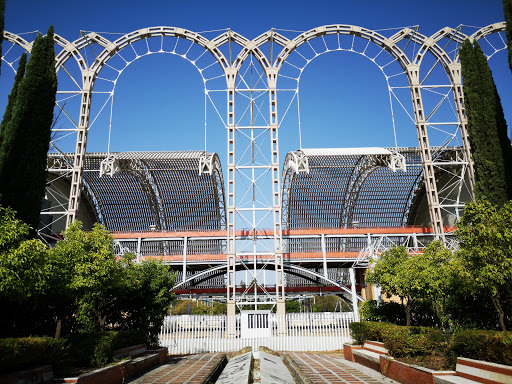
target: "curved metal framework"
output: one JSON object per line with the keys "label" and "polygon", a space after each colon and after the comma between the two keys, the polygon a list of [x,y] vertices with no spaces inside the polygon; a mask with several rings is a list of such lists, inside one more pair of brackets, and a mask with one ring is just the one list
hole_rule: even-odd
{"label": "curved metal framework", "polygon": [[[94,32],[83,32],[80,38],[71,42],[56,34],[56,62],[59,84],[56,106],[65,117],[65,122],[54,129],[50,152],[63,159],[56,181],[70,175],[70,190],[67,206],[56,211],[70,224],[77,216],[83,189],[87,189],[90,201],[97,209],[98,220],[117,225],[116,213],[99,200],[98,194],[115,192],[96,188],[98,177],[88,178],[89,161],[86,154],[88,133],[99,125],[110,126],[116,84],[127,67],[140,58],[157,53],[171,54],[183,58],[196,68],[204,84],[206,105],[215,110],[213,119],[219,119],[227,134],[227,163],[225,216],[228,289],[228,309],[234,313],[236,264],[247,254],[257,255],[262,249],[274,259],[277,287],[275,299],[279,312],[284,311],[283,222],[290,226],[304,225],[294,213],[298,202],[289,192],[299,184],[303,174],[292,176],[288,167],[283,178],[284,206],[281,201],[278,130],[287,123],[286,117],[292,106],[298,109],[300,130],[299,90],[302,74],[315,58],[330,52],[356,53],[370,60],[379,68],[388,85],[393,127],[415,125],[419,146],[415,156],[417,174],[398,205],[391,203],[394,223],[405,223],[415,187],[422,178],[431,223],[437,236],[444,236],[443,216],[458,217],[464,201],[453,197],[472,193],[474,179],[468,138],[460,69],[457,54],[461,42],[467,37],[479,40],[489,58],[507,47],[502,36],[506,23],[497,23],[466,34],[463,28],[445,28],[429,37],[420,33],[417,27],[389,30],[383,34],[358,26],[340,24],[321,26],[295,36],[286,37],[290,32],[271,29],[252,41],[229,29],[209,39],[198,33],[175,27],[156,27],[137,30],[113,40]],[[388,168],[379,167],[381,160],[369,156],[345,161],[356,169],[352,175],[340,167],[331,185],[346,196],[345,202],[325,194],[325,208],[332,204],[335,214],[322,210],[322,217],[310,217],[307,224],[341,226],[363,220],[370,203],[361,211],[358,205],[372,185],[372,177],[389,178]],[[141,225],[168,229],[182,224],[172,221],[165,204],[169,194],[163,189],[167,180],[157,178],[146,160],[127,159],[131,173],[121,172],[112,177],[140,187],[129,197],[132,205],[141,197],[151,208],[145,208]],[[22,50],[30,51],[31,43],[24,37],[4,31],[4,40],[12,45],[4,51],[3,59],[14,71]],[[255,232],[258,228],[273,227],[273,241],[253,239],[236,240],[236,228],[248,227]],[[449,146],[462,147],[448,162],[442,155]],[[218,171],[213,176],[219,197],[223,180]],[[200,162],[200,172],[208,172],[209,159],[205,155]],[[315,173],[314,160],[309,157],[310,172]],[[202,225],[191,218],[188,226]],[[252,278],[259,279],[255,268]],[[304,162],[297,168],[309,166]],[[98,158],[95,167],[103,160]]]}
{"label": "curved metal framework", "polygon": [[[342,281],[338,280],[334,280],[331,276],[327,276],[316,271],[292,264],[285,264],[284,268],[287,274],[298,276],[301,278],[316,282],[321,281],[323,285],[335,286],[345,293],[352,294],[352,291],[342,284]],[[185,287],[189,287],[192,285],[197,286],[206,280],[211,278],[225,275],[226,271],[227,265],[218,265],[202,271],[193,275],[189,275],[185,280],[181,279],[173,288],[173,290],[181,289]],[[237,261],[236,266],[237,270],[241,271],[245,270],[245,267],[241,261]],[[359,295],[356,296],[359,301],[364,301],[364,299]],[[248,294],[248,288],[244,293],[244,294]]]}
{"label": "curved metal framework", "polygon": [[[199,150],[188,152],[131,152],[109,154],[111,176],[102,174],[106,153],[86,153],[84,164],[84,182],[87,186],[88,195],[94,197],[91,201],[103,224],[111,231],[148,231],[153,230],[181,231],[200,230],[204,231],[225,230],[225,205],[224,186],[220,161],[216,154],[205,154]],[[61,164],[68,155],[49,154],[49,173],[63,174]],[[153,251],[163,255],[181,253],[182,247],[163,242]],[[209,253],[222,253],[221,241],[215,240],[209,245]],[[209,159],[208,172],[204,172],[204,158]],[[68,181],[71,175],[69,168],[64,168],[67,172]],[[49,212],[57,208],[50,206],[46,209]]]}

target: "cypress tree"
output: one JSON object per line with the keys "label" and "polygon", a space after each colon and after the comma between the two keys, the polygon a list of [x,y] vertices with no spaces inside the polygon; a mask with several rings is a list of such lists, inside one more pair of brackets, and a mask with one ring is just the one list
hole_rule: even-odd
{"label": "cypress tree", "polygon": [[2,165],[4,157],[7,154],[8,148],[3,149],[4,136],[11,136],[11,134],[6,132],[6,128],[11,118],[13,106],[16,100],[20,84],[24,76],[26,67],[27,55],[25,51],[20,58],[13,86],[11,92],[8,97],[8,101],[0,127],[0,180],[2,180],[1,173],[3,169]]}
{"label": "cypress tree", "polygon": [[506,23],[506,30],[507,42],[508,52],[509,66],[512,72],[512,0],[503,0],[504,15]]}
{"label": "cypress tree", "polygon": [[2,205],[12,207],[17,213],[19,219],[31,225],[33,229],[37,229],[40,214],[41,202],[45,192],[47,154],[49,146],[57,86],[57,81],[55,69],[54,36],[53,25],[45,36],[38,36],[35,40],[27,66],[25,75],[18,88],[16,99],[13,104],[11,116],[5,125],[5,133],[2,145],[2,153],[3,159],[0,172],[0,191]]}
{"label": "cypress tree", "polygon": [[[3,39],[4,25],[5,3],[5,0],[0,0],[0,58],[2,57],[2,43]],[[1,72],[1,66],[0,67],[0,74]],[[0,64],[1,64],[1,60],[0,59]]]}
{"label": "cypress tree", "polygon": [[468,39],[462,45],[460,51],[460,58],[464,83],[464,91],[466,112],[468,120],[468,130],[475,170],[475,197],[479,198],[484,196],[495,205],[501,206],[508,200],[512,198],[511,155],[512,151],[510,141],[507,135],[507,128],[500,100],[486,58],[477,41],[472,45]]}

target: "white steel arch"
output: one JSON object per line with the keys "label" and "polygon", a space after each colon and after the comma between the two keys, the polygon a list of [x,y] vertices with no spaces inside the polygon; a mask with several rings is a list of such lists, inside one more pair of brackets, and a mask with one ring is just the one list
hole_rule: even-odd
{"label": "white steel arch", "polygon": [[[302,72],[311,60],[329,51],[336,50],[354,51],[353,45],[348,49],[343,49],[338,41],[338,47],[333,49],[328,47],[324,37],[330,35],[348,35],[365,39],[375,44],[390,54],[403,70],[407,78],[413,106],[415,124],[417,129],[418,141],[422,157],[423,171],[431,220],[436,234],[443,236],[443,223],[434,167],[433,157],[431,152],[427,129],[426,115],[424,111],[420,83],[419,69],[424,52],[433,50],[439,58],[443,58],[442,50],[433,42],[409,28],[402,29],[389,38],[383,36],[376,32],[358,26],[346,25],[329,25],[316,28],[306,32],[286,43],[276,60],[275,66],[281,68],[293,52],[304,45],[315,39],[322,39],[326,49],[318,52],[312,47],[315,56],[306,59],[306,63],[300,69],[299,80]],[[415,57],[409,58],[406,54],[397,44],[406,38],[418,44],[422,44],[422,48]],[[389,78],[384,69],[389,63],[384,64],[384,66],[378,65],[375,61],[380,52],[373,58],[365,55],[366,49],[361,54],[369,58],[379,67],[386,77],[389,86]],[[428,40],[428,45],[423,43]]]}
{"label": "white steel arch", "polygon": [[[297,82],[291,88],[298,96],[298,82],[303,71],[311,60],[325,53],[336,50],[350,51],[364,55],[375,63],[386,77],[391,94],[401,103],[394,93],[399,88],[406,88],[410,93],[413,111],[410,117],[416,126],[431,220],[436,234],[443,236],[443,221],[441,210],[458,209],[463,205],[459,200],[452,204],[443,198],[435,176],[447,164],[441,164],[431,150],[428,131],[429,119],[438,106],[426,112],[423,101],[426,88],[425,81],[432,70],[426,69],[425,58],[431,55],[443,68],[449,80],[464,153],[463,158],[450,162],[464,168],[457,180],[461,183],[468,174],[468,189],[472,191],[473,175],[464,105],[461,74],[457,54],[457,47],[467,37],[483,41],[493,34],[504,32],[505,22],[485,26],[468,36],[457,29],[445,28],[430,37],[420,34],[416,28],[402,28],[389,37],[361,26],[338,24],[317,27],[290,39],[274,30],[270,30],[251,40],[229,29],[210,40],[199,34],[182,28],[161,26],[141,29],[124,35],[113,41],[95,32],[85,33],[73,43],[56,34],[55,43],[62,48],[56,55],[56,68],[61,75],[67,75],[74,90],[61,90],[62,100],[80,96],[77,108],[72,110],[61,103],[57,105],[71,122],[72,129],[54,130],[66,135],[77,134],[75,154],[67,169],[72,175],[71,191],[66,212],[68,224],[76,217],[83,181],[83,170],[88,131],[96,117],[91,116],[91,102],[96,97],[94,88],[104,68],[110,67],[114,60],[125,61],[126,66],[134,60],[123,59],[124,49],[133,50],[136,59],[151,53],[170,53],[181,56],[197,68],[203,79],[207,98],[215,108],[227,131],[227,251],[228,301],[234,313],[237,256],[245,245],[235,244],[236,217],[247,211],[254,216],[246,222],[255,230],[262,222],[254,219],[256,212],[263,211],[270,215],[274,230],[272,250],[275,256],[278,310],[284,310],[284,272],[282,260],[281,198],[278,131],[289,107],[278,100],[280,78]],[[271,197],[264,208],[254,204],[247,209],[243,204],[243,198],[252,187],[254,192],[259,172],[268,172]],[[21,36],[4,31],[5,40],[29,52],[32,44]],[[309,46],[313,53],[298,66],[293,63],[292,55],[302,55],[299,50]],[[244,162],[244,154],[252,150],[267,158],[262,166],[255,160]],[[17,59],[8,59],[10,48],[2,58],[14,71]],[[266,150],[258,142],[262,132],[269,135]],[[451,51],[440,46],[447,38],[457,46]],[[490,45],[489,59],[505,48]],[[147,52],[137,52],[135,46],[139,42],[146,42]],[[149,39],[161,42],[160,49],[150,50]],[[167,37],[177,42],[174,47],[163,47]],[[354,44],[356,39],[368,42],[359,51]],[[406,85],[390,85],[397,78],[406,80]],[[214,97],[215,93],[227,96],[220,104]],[[246,177],[250,186],[244,190],[240,177]],[[196,47],[204,52],[195,57],[190,54]],[[383,52],[391,56],[392,61],[381,61]],[[211,60],[203,67],[198,63],[207,56]],[[371,45],[379,48],[373,57],[369,53]],[[339,42],[342,37],[348,37],[349,44],[344,46]],[[177,49],[179,42],[188,42],[183,50]],[[246,147],[238,135],[248,138],[249,143]],[[264,53],[265,44],[270,44],[270,55]],[[288,76],[286,71],[295,67],[296,74]],[[221,87],[212,86],[216,79],[223,82]],[[95,54],[92,62],[88,57],[89,49]],[[419,71],[424,69],[428,71],[423,79]],[[328,46],[330,38],[339,45]],[[245,107],[236,97],[247,100]],[[233,55],[232,44],[239,48]],[[217,72],[210,76],[211,68],[216,68]],[[54,147],[58,152],[58,143],[53,143]]]}

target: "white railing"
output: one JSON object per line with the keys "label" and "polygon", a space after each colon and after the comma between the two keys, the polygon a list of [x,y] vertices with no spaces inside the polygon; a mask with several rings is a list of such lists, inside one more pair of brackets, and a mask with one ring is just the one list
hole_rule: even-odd
{"label": "white railing", "polygon": [[349,323],[353,321],[353,312],[345,312],[341,313],[294,313],[286,314],[286,335],[279,335],[277,327],[278,319],[277,314],[270,314],[269,323],[271,337],[242,338],[241,334],[240,315],[236,315],[236,323],[237,337],[226,338],[226,315],[219,316],[199,315],[166,316],[160,335],[160,345],[168,348],[170,354],[188,354],[212,352],[232,352],[250,345],[256,351],[261,345],[277,351],[321,351],[338,350],[343,348],[343,343],[352,341],[349,330]]}

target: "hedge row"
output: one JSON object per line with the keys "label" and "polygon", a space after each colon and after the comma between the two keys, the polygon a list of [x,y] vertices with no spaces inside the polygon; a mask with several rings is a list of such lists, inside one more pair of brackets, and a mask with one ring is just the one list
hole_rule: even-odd
{"label": "hedge row", "polygon": [[33,337],[0,339],[0,374],[48,364],[52,365],[55,371],[59,371],[66,366],[85,367],[101,367],[113,361],[113,352],[124,347],[145,343],[144,334],[139,331],[111,331],[105,332],[76,334],[67,339],[55,339],[47,337]]}
{"label": "hedge row", "polygon": [[451,349],[454,355],[473,359],[486,361],[508,365],[512,365],[512,332],[473,330],[466,330],[455,333],[451,342]]}
{"label": "hedge row", "polygon": [[390,355],[394,357],[417,356],[429,353],[435,350],[439,351],[443,349],[444,338],[443,334],[440,330],[426,327],[413,327],[399,326],[389,323],[359,322],[361,323],[351,323],[350,327],[353,339],[358,344],[362,344],[366,340],[371,340],[383,342]]}
{"label": "hedge row", "polygon": [[107,364],[113,361],[113,352],[118,349],[133,345],[141,344],[145,344],[144,334],[141,331],[116,331],[92,333],[87,333],[77,334],[70,336],[69,341],[72,347],[71,356],[73,364],[84,366],[99,367]]}
{"label": "hedge row", "polygon": [[354,342],[361,345],[366,340],[382,341],[392,357],[411,357],[428,355],[435,351],[441,352],[454,362],[457,356],[508,365],[512,365],[512,332],[487,331],[483,330],[466,330],[456,332],[450,340],[446,340],[442,330],[424,327],[414,327],[400,326],[389,323],[373,322],[358,322],[349,324]]}
{"label": "hedge row", "polygon": [[35,366],[48,365],[52,365],[59,368],[64,362],[69,360],[69,345],[65,339],[56,340],[48,337],[26,337],[24,338],[12,338],[0,339],[0,373],[6,373],[24,369]]}

